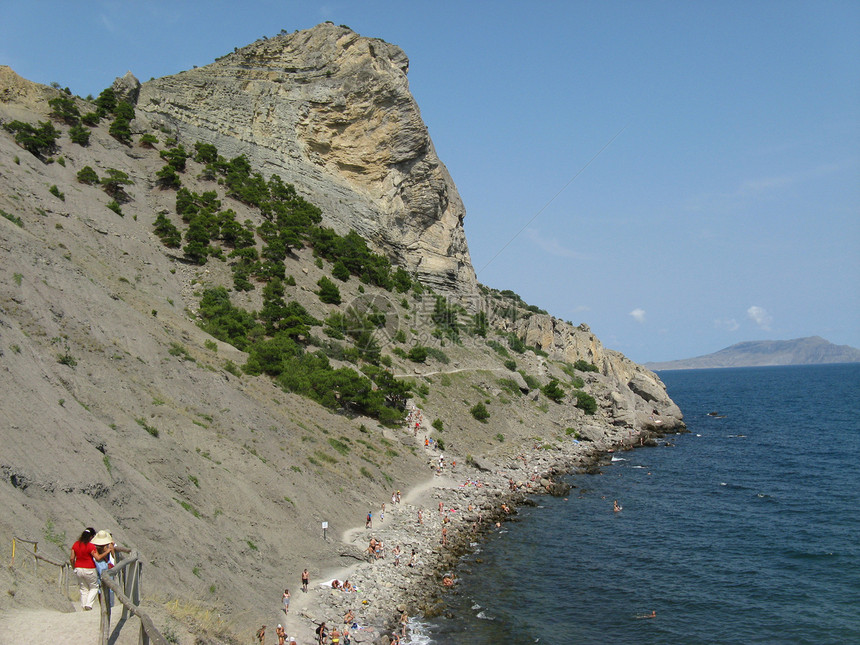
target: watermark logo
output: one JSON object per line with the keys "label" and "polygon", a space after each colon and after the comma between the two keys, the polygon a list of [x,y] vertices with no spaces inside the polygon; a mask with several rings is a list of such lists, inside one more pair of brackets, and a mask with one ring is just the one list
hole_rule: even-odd
{"label": "watermark logo", "polygon": [[353,339],[357,348],[362,349],[374,342],[381,348],[395,341],[395,337],[400,329],[400,316],[396,303],[384,295],[380,294],[360,294],[346,305],[341,332]]}

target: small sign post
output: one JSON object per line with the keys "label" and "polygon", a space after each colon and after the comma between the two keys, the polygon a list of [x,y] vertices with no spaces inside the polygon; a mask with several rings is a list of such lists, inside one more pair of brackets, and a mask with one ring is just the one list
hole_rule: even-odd
{"label": "small sign post", "polygon": [[328,527],[328,523],[327,521],[323,521],[322,523],[323,535],[325,541],[326,539],[326,532]]}

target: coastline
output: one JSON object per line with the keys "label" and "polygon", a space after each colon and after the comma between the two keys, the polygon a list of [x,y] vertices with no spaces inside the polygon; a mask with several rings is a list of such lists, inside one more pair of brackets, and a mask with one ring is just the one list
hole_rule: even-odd
{"label": "coastline", "polygon": [[[532,504],[530,497],[543,494],[566,495],[570,486],[558,482],[563,475],[580,472],[596,472],[606,455],[640,446],[658,446],[657,439],[686,430],[682,427],[634,430],[605,423],[597,440],[566,438],[557,443],[511,446],[502,453],[478,460],[445,454],[447,462],[441,474],[435,474],[405,493],[398,505],[390,499],[380,500],[373,510],[373,527],[355,526],[339,535],[341,557],[355,559],[356,563],[326,570],[320,578],[311,580],[308,593],[294,593],[286,631],[300,643],[316,642],[315,627],[324,620],[328,629],[345,627],[343,616],[352,609],[358,629],[349,629],[352,642],[388,645],[391,633],[401,631],[400,619],[403,612],[410,618],[437,616],[443,609],[445,587],[442,581],[447,574],[456,580],[456,568],[463,555],[499,524],[515,516],[518,506]],[[383,558],[374,559],[366,552],[371,537],[384,543]],[[331,580],[349,580],[358,590],[353,592],[332,589]],[[428,449],[428,466],[434,470],[440,452]],[[401,547],[400,565],[395,565],[394,546]],[[442,528],[447,528],[447,545],[442,544]],[[414,566],[408,566],[414,548],[416,555]],[[384,521],[379,515],[385,501]],[[423,523],[419,523],[418,510],[422,511]]]}

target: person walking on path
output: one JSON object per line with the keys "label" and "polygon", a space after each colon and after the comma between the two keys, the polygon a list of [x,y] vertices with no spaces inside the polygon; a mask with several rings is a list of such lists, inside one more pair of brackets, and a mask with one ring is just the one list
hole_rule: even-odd
{"label": "person walking on path", "polygon": [[290,603],[291,597],[289,589],[285,589],[282,597],[283,609],[286,616],[289,610]]}
{"label": "person walking on path", "polygon": [[368,512],[366,519],[366,523],[365,528],[367,529],[371,529],[372,527],[372,512]]}
{"label": "person walking on path", "polygon": [[90,542],[96,533],[95,529],[88,527],[82,533],[79,538],[72,546],[70,556],[70,563],[79,582],[79,586],[82,610],[88,611],[93,609],[93,604],[97,596],[99,588],[99,582],[94,558],[97,554],[97,547]]}
{"label": "person walking on path", "polygon": [[301,576],[302,591],[306,593],[308,591],[309,579],[309,573],[307,569],[304,569]]}
{"label": "person walking on path", "polygon": [[262,627],[257,631],[256,636],[260,645],[263,645],[265,640],[266,625],[262,625]]}

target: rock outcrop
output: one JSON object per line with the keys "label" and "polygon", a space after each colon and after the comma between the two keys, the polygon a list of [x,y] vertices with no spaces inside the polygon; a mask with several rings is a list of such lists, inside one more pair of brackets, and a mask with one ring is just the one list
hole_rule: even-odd
{"label": "rock outcrop", "polygon": [[473,293],[476,283],[463,228],[464,206],[444,164],[439,160],[407,83],[408,59],[400,48],[378,39],[362,37],[347,28],[326,23],[308,30],[259,41],[218,59],[215,63],[142,84],[136,110],[161,126],[181,130],[184,136],[215,144],[226,158],[245,154],[255,167],[295,184],[305,197],[323,209],[324,222],[344,234],[352,228],[428,285],[448,295]]}
{"label": "rock outcrop", "polygon": [[616,423],[634,428],[649,428],[667,430],[684,428],[683,415],[678,407],[667,394],[665,386],[656,374],[644,367],[635,363],[619,352],[605,348],[586,324],[575,326],[546,314],[536,314],[509,324],[509,328],[527,345],[536,347],[548,354],[550,359],[562,360],[570,364],[583,360],[598,367],[598,374],[593,376],[603,382],[605,389],[604,406],[608,408]]}

